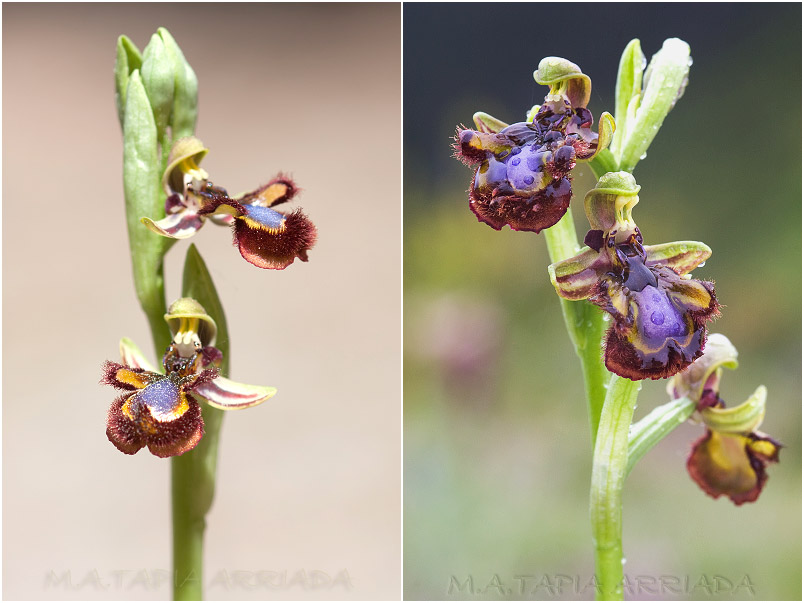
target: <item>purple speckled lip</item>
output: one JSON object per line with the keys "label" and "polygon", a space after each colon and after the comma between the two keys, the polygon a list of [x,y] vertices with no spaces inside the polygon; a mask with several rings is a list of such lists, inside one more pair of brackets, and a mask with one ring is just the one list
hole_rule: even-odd
{"label": "purple speckled lip", "polygon": [[161,417],[170,415],[173,411],[177,404],[179,399],[179,388],[168,378],[164,378],[148,385],[147,387],[135,394],[138,402],[142,405],[147,406],[151,413],[157,420]]}
{"label": "purple speckled lip", "polygon": [[544,187],[545,163],[550,160],[552,155],[549,151],[545,151],[533,146],[523,148],[515,147],[516,155],[508,160],[506,176],[508,180],[516,190],[521,191],[533,192]]}
{"label": "purple speckled lip", "polygon": [[244,205],[246,211],[246,215],[251,219],[267,227],[274,229],[281,227],[282,223],[285,218],[283,215],[267,207],[256,205]]}
{"label": "purple speckled lip", "polygon": [[641,331],[647,343],[660,345],[668,339],[685,338],[689,335],[683,312],[675,306],[664,291],[648,284],[642,291],[633,293],[633,298],[638,308],[637,320],[639,320]]}

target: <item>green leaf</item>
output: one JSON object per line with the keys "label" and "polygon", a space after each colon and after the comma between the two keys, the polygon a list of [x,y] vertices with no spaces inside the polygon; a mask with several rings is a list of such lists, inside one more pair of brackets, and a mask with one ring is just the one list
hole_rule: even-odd
{"label": "green leaf", "polygon": [[140,216],[164,216],[164,195],[161,188],[161,178],[156,126],[150,104],[138,70],[134,70],[128,80],[123,127],[123,173],[126,214],[136,293],[150,324],[158,357],[162,354],[170,342],[170,333],[163,319],[166,309],[162,262],[168,239],[155,235],[140,223]]}
{"label": "green leaf", "polygon": [[183,52],[166,28],[159,28],[158,33],[171,56],[174,64],[173,69],[175,77],[174,100],[170,123],[174,140],[194,134],[197,115],[198,91],[198,81],[194,71],[185,58]]}
{"label": "green leaf", "polygon": [[[184,521],[203,520],[211,505],[214,497],[218,442],[224,411],[201,402],[202,413],[205,425],[205,434],[198,446],[190,452],[173,459],[173,479],[174,529],[180,529]],[[224,311],[210,274],[203,259],[194,245],[190,245],[185,260],[183,274],[182,295],[196,300],[203,306],[207,314],[212,317],[218,328],[216,345],[223,355],[221,371],[224,376],[228,376],[230,359],[228,331]]]}
{"label": "green leaf", "polygon": [[175,64],[173,54],[169,52],[160,35],[154,34],[144,51],[141,72],[144,86],[149,98],[153,112],[159,140],[163,138],[170,121],[174,98],[175,76],[174,72]]}
{"label": "green leaf", "polygon": [[216,346],[223,354],[222,373],[228,377],[229,357],[229,340],[226,319],[222,305],[211,276],[203,259],[194,244],[191,244],[188,249],[185,260],[182,286],[183,296],[195,299],[203,306],[206,312],[215,322],[217,326]]}
{"label": "green leaf", "polygon": [[132,72],[139,69],[142,64],[142,58],[139,51],[129,38],[122,34],[118,39],[117,46],[117,54],[115,66],[115,97],[119,120],[121,127],[123,127],[127,85]]}
{"label": "green leaf", "polygon": [[[687,83],[691,61],[688,43],[676,38],[665,40],[661,50],[654,55],[644,75],[642,96],[633,118],[626,117],[628,123],[619,152],[619,163],[620,169],[631,172],[640,160],[645,156],[650,145],[667,115],[684,92]],[[618,118],[617,125],[621,125]],[[634,104],[633,99],[629,106]]]}
{"label": "green leaf", "polygon": [[611,146],[612,152],[617,155],[629,128],[628,108],[634,99],[638,100],[642,87],[642,73],[645,67],[645,57],[641,50],[639,39],[634,39],[626,46],[620,61],[616,84],[615,99],[615,120],[617,127]]}

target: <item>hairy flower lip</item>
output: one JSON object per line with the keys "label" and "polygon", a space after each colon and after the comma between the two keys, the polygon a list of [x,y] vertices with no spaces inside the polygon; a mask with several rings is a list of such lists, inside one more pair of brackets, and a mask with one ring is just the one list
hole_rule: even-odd
{"label": "hairy flower lip", "polygon": [[778,462],[782,443],[760,432],[752,432],[748,434],[725,434],[707,430],[706,434],[694,443],[687,461],[687,469],[694,482],[709,496],[715,499],[725,495],[737,506],[757,500],[768,479],[766,468],[768,464]]}
{"label": "hairy flower lip", "polygon": [[598,134],[592,131],[593,117],[585,106],[589,98],[591,82],[574,63],[555,57],[548,57],[542,61],[535,75],[537,82],[552,86],[543,104],[535,109],[527,121],[509,125],[480,111],[473,116],[477,131],[460,126],[456,130],[453,147],[455,157],[475,170],[469,194],[469,206],[479,220],[498,230],[507,224],[511,229],[537,233],[556,224],[567,211],[572,194],[570,174],[578,161],[589,161],[608,145],[614,130],[613,118],[608,114],[601,115]]}
{"label": "hairy flower lip", "polygon": [[675,376],[668,384],[667,390],[670,397],[686,397],[697,402],[697,413],[706,428],[705,434],[693,443],[686,463],[691,479],[709,496],[715,499],[725,495],[736,505],[756,501],[768,479],[766,468],[768,464],[778,462],[781,443],[758,430],[765,415],[767,389],[761,384],[743,404],[727,408],[719,393],[722,368],[737,369],[737,350],[724,335],[713,333],[703,355],[689,367]]}
{"label": "hairy flower lip", "polygon": [[605,174],[586,196],[584,205],[591,227],[585,238],[586,247],[573,257],[553,264],[548,268],[551,280],[559,295],[573,301],[588,299],[615,318],[605,338],[605,364],[609,371],[631,380],[667,378],[684,369],[700,356],[706,341],[706,322],[719,316],[719,305],[712,283],[689,278],[688,273],[710,256],[711,250],[703,244],[689,241],[643,246],[642,234],[630,214],[638,201],[639,187],[629,173],[620,172]]}
{"label": "hairy flower lip", "polygon": [[[164,457],[176,456],[193,449],[204,435],[204,425],[199,402],[224,410],[236,410],[258,405],[274,396],[276,388],[242,384],[220,376],[221,352],[212,346],[201,348],[199,342],[190,356],[182,356],[180,343],[172,343],[163,357],[163,373],[156,372],[136,345],[130,339],[122,339],[120,347],[123,364],[106,361],[102,368],[101,384],[110,385],[127,393],[115,399],[107,415],[107,438],[124,454],[134,454],[146,446],[155,456]],[[194,316],[205,313],[196,301],[185,297],[172,304],[167,319],[188,313]]]}
{"label": "hairy flower lip", "polygon": [[143,216],[140,221],[154,233],[174,239],[184,239],[193,236],[208,218],[217,224],[231,227],[235,244],[244,259],[261,268],[282,270],[295,260],[308,261],[307,253],[315,244],[318,230],[305,214],[298,209],[287,215],[270,208],[290,201],[299,193],[299,189],[290,177],[281,173],[261,187],[235,198],[230,197],[225,189],[214,185],[208,179],[208,174],[197,165],[208,151],[196,137],[181,138],[174,143],[162,181],[166,193],[165,218],[156,220]]}

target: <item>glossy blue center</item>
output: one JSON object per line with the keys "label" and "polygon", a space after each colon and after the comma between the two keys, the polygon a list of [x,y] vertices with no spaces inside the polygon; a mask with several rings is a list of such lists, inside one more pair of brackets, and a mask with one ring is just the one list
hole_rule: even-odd
{"label": "glossy blue center", "polygon": [[162,415],[170,413],[175,408],[179,401],[179,388],[168,378],[164,378],[149,385],[138,393],[139,401],[150,409],[153,415]]}
{"label": "glossy blue center", "polygon": [[247,217],[264,226],[273,229],[280,228],[284,219],[283,215],[267,207],[256,205],[245,205]]}

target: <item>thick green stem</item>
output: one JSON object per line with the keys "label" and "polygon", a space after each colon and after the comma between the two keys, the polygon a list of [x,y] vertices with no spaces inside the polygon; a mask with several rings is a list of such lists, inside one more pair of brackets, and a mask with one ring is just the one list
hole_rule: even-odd
{"label": "thick green stem", "polygon": [[[594,446],[601,410],[606,392],[604,387],[610,376],[601,359],[601,342],[605,325],[602,310],[586,301],[571,301],[560,298],[561,307],[567,329],[581,363],[584,380],[592,442]],[[555,226],[544,231],[550,258],[552,263],[569,258],[578,253],[579,249],[571,209],[563,217]]]}
{"label": "thick green stem", "polygon": [[629,442],[629,431],[641,383],[628,380],[613,375],[609,383],[600,421],[593,461],[590,509],[595,549],[595,563],[598,588],[597,600],[623,600],[622,503],[622,489],[627,467]]}

